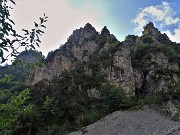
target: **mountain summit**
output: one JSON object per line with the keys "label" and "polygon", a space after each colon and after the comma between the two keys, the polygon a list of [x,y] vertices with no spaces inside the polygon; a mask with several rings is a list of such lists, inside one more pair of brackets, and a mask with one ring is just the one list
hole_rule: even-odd
{"label": "mountain summit", "polygon": [[[57,50],[52,53],[51,59],[49,55],[47,61],[46,59],[45,67],[41,67],[37,69],[34,73],[29,76],[28,81],[30,84],[34,84],[41,80],[46,79],[50,81],[54,78],[52,77],[60,76],[64,70],[72,70],[78,67],[78,65],[83,65],[84,72],[87,74],[93,74],[97,68],[104,75],[105,79],[109,81],[113,84],[117,86],[121,86],[127,93],[131,95],[143,93],[144,94],[153,93],[159,91],[180,90],[179,64],[180,65],[178,56],[180,49],[179,45],[170,41],[166,34],[161,34],[161,32],[156,28],[152,22],[149,22],[144,28],[142,36],[140,37],[132,35],[127,36],[125,41],[119,42],[114,35],[110,34],[109,30],[105,26],[99,34],[92,25],[88,23],[82,28],[75,30],[72,35],[68,38],[67,42]],[[92,88],[88,90],[89,95],[97,97],[99,93],[97,87]]]}
{"label": "mountain summit", "polygon": [[151,22],[150,22],[145,26],[144,27],[144,31],[142,33],[143,36],[148,36],[152,38],[154,40],[161,43],[166,44],[170,44],[171,42],[167,35],[164,33],[165,34],[161,34],[161,32],[156,28],[155,27],[153,23]]}

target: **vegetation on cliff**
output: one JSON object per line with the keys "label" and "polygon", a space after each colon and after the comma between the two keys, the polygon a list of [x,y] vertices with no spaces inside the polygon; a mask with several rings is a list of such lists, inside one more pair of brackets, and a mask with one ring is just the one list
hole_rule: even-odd
{"label": "vegetation on cliff", "polygon": [[[34,135],[53,134],[66,134],[72,131],[77,130],[98,120],[108,114],[118,110],[141,107],[145,104],[155,104],[163,107],[166,112],[171,113],[169,107],[163,105],[169,101],[180,104],[180,83],[180,45],[176,43],[171,42],[166,35],[162,35],[154,26],[151,22],[146,26],[141,37],[131,35],[127,37],[125,41],[119,42],[109,31],[105,26],[99,34],[91,24],[86,24],[84,28],[80,28],[79,30],[75,30],[69,38],[67,43],[53,52],[49,53],[48,57],[44,60],[42,54],[36,51],[32,51],[35,44],[39,45],[40,41],[38,35],[44,32],[38,28],[45,27],[42,23],[46,22],[47,17],[40,18],[40,24],[35,23],[35,27],[32,31],[24,30],[25,35],[29,35],[28,42],[24,44],[24,40],[17,40],[16,38],[23,38],[22,36],[16,35],[14,30],[4,26],[12,21],[8,18],[8,22],[3,24],[4,28],[3,43],[0,52],[1,63],[6,61],[2,52],[7,49],[6,43],[13,45],[13,42],[20,41],[20,47],[25,46],[31,50],[20,53],[15,60],[15,66],[9,65],[0,68],[0,129],[0,133],[17,135],[24,134]],[[13,32],[15,39],[10,42],[6,36],[8,32]],[[172,112],[173,117],[179,117],[179,107],[176,112]],[[31,75],[35,83],[27,82]],[[10,47],[13,51],[12,56],[17,53],[15,48]],[[6,7],[7,0],[2,1]],[[33,78],[40,76],[37,81]],[[63,65],[59,71],[60,65]]]}

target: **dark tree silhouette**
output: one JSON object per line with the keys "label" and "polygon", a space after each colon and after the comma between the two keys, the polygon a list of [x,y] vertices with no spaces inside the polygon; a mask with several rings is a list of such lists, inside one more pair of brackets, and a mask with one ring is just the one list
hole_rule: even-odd
{"label": "dark tree silhouette", "polygon": [[[39,18],[40,19],[40,23],[34,22],[35,27],[34,28],[30,30],[22,29],[22,30],[24,33],[24,35],[19,35],[13,27],[15,24],[15,23],[10,17],[10,10],[13,8],[9,5],[11,4],[15,5],[16,4],[14,0],[0,0],[0,64],[4,63],[9,57],[17,57],[18,53],[19,54],[18,50],[20,47],[24,47],[27,49],[31,49],[35,50],[37,46],[38,47],[39,47],[39,43],[41,43],[40,38],[38,37],[42,36],[42,33],[44,33],[43,28],[47,28],[46,27],[44,24],[47,20],[48,17],[44,14],[44,16]],[[5,51],[9,53],[7,56],[3,56]],[[18,46],[15,46],[15,43],[18,43]]]}

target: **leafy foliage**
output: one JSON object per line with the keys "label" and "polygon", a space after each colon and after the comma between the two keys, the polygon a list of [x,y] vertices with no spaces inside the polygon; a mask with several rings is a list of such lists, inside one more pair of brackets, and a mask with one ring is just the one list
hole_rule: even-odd
{"label": "leafy foliage", "polygon": [[108,50],[109,48],[110,53],[112,53],[116,52],[119,45],[119,41],[117,41],[113,42],[113,43],[109,45]]}
{"label": "leafy foliage", "polygon": [[146,98],[144,100],[145,103],[148,104],[160,104],[160,105],[164,103],[165,102],[172,100],[176,100],[176,101],[180,100],[180,92],[178,91],[172,91],[174,90],[166,92],[161,91],[154,93],[156,94],[150,95]]}
{"label": "leafy foliage", "polygon": [[128,97],[125,93],[121,87],[117,87],[108,83],[105,84],[100,87],[100,91],[102,95],[102,98],[103,104],[107,110],[107,111],[111,113],[112,112],[117,111],[115,110],[126,108],[126,109],[136,105],[136,101],[135,98],[131,97]]}
{"label": "leafy foliage", "polygon": [[154,41],[152,37],[145,36],[146,37],[143,37],[142,41],[144,42],[142,43],[148,44],[152,44]]}
{"label": "leafy foliage", "polygon": [[[47,20],[48,17],[44,14],[45,15],[41,18],[40,16],[40,22],[39,24],[35,22],[34,21],[35,26],[36,27],[30,30],[22,29],[24,33],[24,35],[18,35],[12,26],[16,24],[10,18],[10,9],[12,9],[10,5],[9,7],[8,1],[9,2],[8,0],[2,0],[0,6],[0,15],[1,13],[0,19],[2,27],[0,29],[0,59],[1,59],[0,63],[4,63],[10,55],[12,57],[17,57],[18,53],[19,55],[18,49],[21,47],[25,47],[26,49],[31,48],[31,49],[35,49],[35,46],[39,46],[40,41],[39,36],[42,36],[43,31],[42,28],[46,28],[46,26],[44,24]],[[5,58],[4,54],[4,51],[8,51],[7,52],[11,51]],[[10,0],[11,3],[15,4],[15,2],[14,0]],[[20,45],[16,47],[15,45],[16,42]]]}
{"label": "leafy foliage", "polygon": [[164,44],[154,43],[150,43],[152,44],[146,43],[147,44],[141,43],[143,44],[140,44],[137,48],[132,51],[132,59],[134,66],[141,67],[142,65],[141,61],[143,57],[150,58],[150,53],[159,52],[161,51],[162,52],[167,56],[168,56],[170,60],[179,62],[180,55],[179,54],[180,50],[179,49],[179,45],[177,44],[173,44],[173,43],[168,45]]}
{"label": "leafy foliage", "polygon": [[[17,58],[21,61],[17,62],[16,63],[16,59],[15,61],[12,65],[0,66],[0,85],[0,89],[7,89],[11,90],[19,84],[19,82],[25,81],[24,80],[29,72],[39,66],[43,66],[43,62],[44,58],[42,55],[42,53],[36,51],[30,50],[32,51],[25,50],[19,54]],[[4,81],[2,80],[6,80],[9,79],[9,81]]]}
{"label": "leafy foliage", "polygon": [[11,95],[10,99],[6,103],[2,104],[0,104],[0,132],[3,134],[12,134],[14,130],[16,130],[18,128],[19,124],[18,120],[22,117],[30,114],[33,106],[29,104],[25,104],[26,101],[30,99],[29,92],[29,91],[30,90],[26,89],[21,92],[17,94],[17,93]]}
{"label": "leafy foliage", "polygon": [[[25,51],[20,54],[23,69],[13,71],[14,76],[8,73],[13,72],[8,70],[6,75],[0,77],[0,83],[1,87],[0,96],[0,132],[4,134],[15,134],[13,135],[26,134],[32,135],[37,134],[41,135],[48,134],[66,134],[72,131],[77,130],[94,122],[111,112],[121,109],[127,109],[133,106],[142,106],[146,103],[159,103],[172,97],[163,93],[148,97],[147,99],[138,99],[133,96],[127,96],[121,86],[115,86],[106,80],[106,76],[102,73],[102,69],[113,65],[113,56],[121,44],[114,38],[108,40],[105,36],[101,36],[99,42],[101,51],[89,56],[89,61],[83,62],[79,62],[73,70],[65,70],[60,76],[56,77],[50,82],[45,79],[32,86],[27,86],[19,85],[20,79],[15,76],[25,76],[25,72],[30,68],[22,62],[27,60],[21,58],[27,55],[30,51]],[[10,18],[9,11],[10,7],[7,6],[7,0],[3,0],[0,9],[3,15],[0,16],[3,21],[2,28],[2,32],[0,32],[1,38],[0,55],[1,63],[5,62],[6,58],[4,58],[4,51],[8,51],[12,48],[12,52],[9,56],[17,57],[18,52],[18,48],[23,46],[31,50],[35,50],[35,46],[39,46],[40,41],[39,37],[45,32],[41,28],[45,28],[44,24],[47,20],[46,14],[40,19],[40,23],[34,23],[35,27],[31,31],[23,29],[25,33],[23,36],[18,35],[13,28],[14,23]],[[166,46],[154,43],[153,39],[148,37],[144,37],[142,44],[132,52],[133,55],[132,60],[139,61],[150,52],[158,51],[162,51],[167,55],[175,59],[179,57],[180,48],[174,44]],[[102,98],[96,98],[89,96],[89,92],[93,89],[96,89],[100,94]],[[19,47],[16,48],[13,46],[15,42],[19,42]],[[102,49],[102,46],[106,43],[111,43],[107,47]],[[50,52],[47,59],[50,59],[54,56]],[[175,98],[179,98],[179,95],[171,94]],[[129,36],[126,40],[137,37]],[[13,40],[10,40],[9,35],[13,36]],[[16,64],[16,68],[22,67],[20,65]],[[41,54],[36,57],[41,59]],[[63,48],[55,50],[55,52],[63,49]],[[15,63],[17,63],[19,59],[16,58]],[[36,53],[36,51],[32,51],[32,54]],[[20,71],[24,72],[21,75]],[[13,3],[15,1],[9,0]],[[31,62],[29,66],[33,65]],[[0,71],[5,71],[4,69]]]}

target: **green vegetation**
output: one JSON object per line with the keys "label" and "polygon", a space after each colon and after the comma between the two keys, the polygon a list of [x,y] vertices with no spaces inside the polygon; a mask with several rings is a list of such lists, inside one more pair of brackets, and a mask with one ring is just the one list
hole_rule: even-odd
{"label": "green vegetation", "polygon": [[[179,94],[175,92],[173,93],[167,93],[159,92],[153,95],[151,95],[145,98],[128,97],[120,86],[119,87],[112,85],[104,79],[104,76],[97,72],[93,75],[89,75],[84,72],[83,66],[79,64],[79,67],[73,70],[69,71],[64,71],[61,76],[54,78],[52,82],[47,83],[45,79],[33,86],[28,89],[22,90],[25,88],[17,89],[19,90],[12,93],[7,94],[3,93],[6,91],[1,91],[0,99],[3,102],[0,107],[2,112],[0,118],[3,119],[0,127],[1,132],[5,134],[40,134],[38,135],[47,134],[53,134],[57,133],[61,134],[65,134],[72,131],[77,130],[94,122],[108,114],[117,110],[122,109],[127,109],[136,106],[141,107],[145,104],[160,104],[167,101],[171,99],[179,99]],[[101,95],[100,99],[88,96],[87,90],[95,88],[99,91]]]}
{"label": "green vegetation", "polygon": [[[0,89],[2,89],[0,99],[1,103],[0,109],[2,122],[0,126],[0,131],[5,134],[36,134],[41,135],[46,134],[50,135],[57,134],[66,134],[72,131],[78,130],[117,110],[128,109],[132,107],[143,107],[144,104],[160,104],[172,98],[180,98],[176,94],[158,93],[154,95],[143,98],[132,96],[127,96],[125,92],[121,86],[115,86],[106,80],[106,75],[102,72],[102,68],[113,66],[113,56],[120,44],[117,40],[105,48],[101,49],[101,51],[90,56],[89,57],[89,61],[83,63],[79,62],[73,70],[65,70],[60,76],[56,77],[50,82],[47,80],[43,80],[32,86],[24,86],[18,82],[21,80],[14,81],[12,76],[1,77],[1,81],[5,86]],[[133,51],[132,59],[139,61],[150,52],[161,51],[165,52],[165,55],[176,57],[177,53],[174,49],[153,43],[143,43]],[[88,93],[93,89],[97,90],[101,96],[101,98],[95,98]],[[114,67],[117,71],[122,70]],[[172,53],[176,53],[176,55],[172,55]],[[14,103],[17,103],[16,107]],[[15,108],[12,108],[13,105]]]}
{"label": "green vegetation", "polygon": [[125,94],[124,90],[120,87],[116,87],[116,86],[110,84],[110,83],[106,83],[100,87],[100,91],[102,95],[102,101],[105,108],[109,113],[113,112],[120,109],[126,109],[136,105],[137,104],[135,98],[136,97],[129,97]]}
{"label": "green vegetation", "polygon": [[119,41],[114,41],[116,42],[111,43],[108,47],[109,52],[111,53],[115,53],[116,52],[119,45]]}
{"label": "green vegetation", "polygon": [[149,60],[151,59],[151,54],[155,53],[156,52],[162,52],[167,56],[169,57],[169,60],[178,62],[179,64],[180,62],[179,63],[180,55],[180,46],[177,44],[171,43],[173,44],[168,45],[156,43],[151,43],[148,38],[147,43],[141,43],[137,48],[132,51],[132,61],[134,66],[137,67],[141,67],[142,65],[142,58],[145,58]]}
{"label": "green vegetation", "polygon": [[[24,48],[29,49],[35,50],[37,45],[39,48],[39,45],[41,42],[39,37],[43,35],[41,34],[44,33],[43,28],[47,28],[46,27],[44,24],[47,20],[48,17],[44,14],[44,16],[42,17],[40,17],[40,23],[38,23],[34,22],[35,28],[34,28],[30,30],[22,29],[22,30],[24,33],[24,35],[19,35],[14,28],[15,23],[10,17],[10,10],[13,8],[9,5],[14,4],[15,6],[15,1],[13,0],[2,0],[0,6],[0,11],[1,15],[0,18],[1,22],[0,41],[0,63],[4,63],[9,57],[14,57],[15,59],[18,55],[19,54],[18,49],[22,47],[26,47]],[[4,56],[4,52],[6,51],[7,52],[11,52],[6,56]],[[17,45],[18,43],[18,47]],[[9,36],[10,35],[12,36]]]}
{"label": "green vegetation", "polygon": [[[8,128],[7,132],[14,134],[55,134],[53,133],[65,134],[72,131],[77,130],[94,122],[108,114],[114,111],[121,109],[127,109],[136,104],[136,100],[131,97],[127,97],[122,88],[113,86],[105,80],[105,76],[96,68],[93,68],[92,74],[87,74],[85,73],[83,64],[79,63],[77,67],[73,70],[69,71],[64,71],[61,76],[54,78],[52,82],[47,83],[47,81],[43,80],[38,83],[33,87],[20,86],[12,93],[10,91],[9,96],[3,93],[0,98],[3,103],[2,106],[10,107],[10,110],[5,110],[5,107],[1,107],[2,117],[6,117],[13,120],[8,123],[10,127],[1,127],[1,131],[5,132],[7,128]],[[88,90],[94,89],[92,88],[98,89],[103,98],[96,98],[88,96]],[[11,109],[12,103],[17,102],[17,107]],[[9,100],[7,99],[13,95],[13,100]],[[20,111],[14,111],[13,109],[16,109]],[[11,113],[13,115],[4,115]],[[6,123],[3,120],[2,125]],[[25,87],[29,89],[23,90]],[[29,110],[24,112],[23,110]],[[12,118],[8,116],[13,116]]]}
{"label": "green vegetation", "polygon": [[148,44],[152,44],[154,41],[152,37],[145,36],[146,37],[143,37],[142,41],[144,42],[142,43]]}
{"label": "green vegetation", "polygon": [[172,95],[170,94],[172,93],[164,92],[158,92],[155,94],[151,95],[144,99],[145,104],[160,104],[169,100],[170,100]]}
{"label": "green vegetation", "polygon": [[[40,66],[43,66],[43,63],[42,63],[44,59],[41,53],[33,50],[25,50],[18,55],[16,60],[14,61],[12,65],[0,66],[0,89],[7,89],[11,90],[19,84],[19,82],[21,82],[25,80],[27,74],[33,69],[35,69]],[[8,81],[2,81],[4,80],[10,80]]]}
{"label": "green vegetation", "polygon": [[[6,97],[7,100],[8,98],[7,102],[0,104],[0,112],[1,110],[0,119],[0,128],[1,134],[7,135],[5,134],[11,134],[18,129],[21,125],[21,123],[19,123],[20,119],[22,119],[22,117],[27,117],[31,114],[32,108],[33,106],[30,104],[25,104],[26,101],[30,99],[29,92],[29,91],[27,88],[19,93],[11,93],[11,95],[10,97]],[[1,95],[0,94],[1,98],[4,93],[3,91],[2,91],[0,91]]]}
{"label": "green vegetation", "polygon": [[[35,23],[35,28],[31,31],[23,30],[28,38],[17,35],[12,27],[11,23],[14,23],[9,18],[8,10],[4,10],[6,11],[1,17],[2,20],[7,18],[7,21],[3,23],[3,36],[1,36],[2,43],[1,44],[0,53],[1,63],[4,63],[6,59],[4,57],[3,52],[13,48],[12,56],[16,57],[14,62],[15,66],[10,66],[0,67],[0,126],[0,135],[21,135],[25,134],[32,135],[42,135],[46,134],[50,135],[59,134],[63,135],[82,128],[117,110],[128,109],[135,106],[141,107],[145,104],[161,104],[169,100],[180,100],[180,94],[177,92],[166,93],[162,92],[157,92],[156,94],[141,98],[142,95],[137,95],[140,97],[132,96],[127,96],[127,95],[121,86],[112,85],[106,78],[107,77],[102,71],[102,70],[111,66],[116,70],[123,72],[123,70],[113,65],[113,56],[119,48],[120,44],[112,35],[112,39],[107,39],[104,36],[100,37],[99,43],[101,46],[99,51],[89,57],[89,61],[83,63],[79,62],[73,70],[64,70],[61,75],[56,77],[50,82],[46,79],[42,80],[33,86],[27,86],[22,84],[23,79],[28,72],[30,68],[35,68],[37,65],[42,67],[41,62],[43,60],[42,55],[35,51],[31,51],[31,55],[37,55],[35,59],[40,59],[36,64],[28,63],[24,56],[28,55],[30,52],[26,50],[19,55],[19,60],[16,54],[18,54],[17,49],[13,47],[13,43],[18,42],[20,43],[20,47],[23,46],[33,49],[35,44],[38,46],[40,42],[38,35],[45,33],[38,28],[46,27],[42,24],[47,21],[47,17],[40,18],[40,24]],[[153,39],[149,37],[144,37],[141,44],[132,52],[132,61],[137,64],[135,66],[143,67],[142,58],[146,57],[148,61],[151,57],[150,52],[162,51],[164,54],[169,56],[172,60],[177,61],[180,57],[180,47],[173,43],[171,45],[167,45],[154,43]],[[13,32],[15,40],[10,41],[7,36],[9,32]],[[0,9],[5,9],[7,4],[7,0],[3,0],[3,4],[1,5]],[[160,69],[156,71],[159,74],[165,74],[169,71]],[[105,48],[101,48],[106,42],[111,43]],[[54,53],[49,53],[48,60],[53,57]],[[126,40],[129,38],[137,38],[131,35]],[[24,39],[18,41],[18,38],[24,38]],[[95,90],[99,95],[91,91]],[[27,43],[24,42],[25,38],[28,41]],[[14,4],[14,0],[10,1]],[[55,52],[60,50],[60,49],[53,51]],[[61,48],[62,51],[65,48]]]}
{"label": "green vegetation", "polygon": [[100,68],[106,68],[110,66],[113,66],[113,56],[117,50],[120,44],[119,41],[115,41],[113,42],[106,47],[108,48],[103,48],[99,51],[100,52],[89,56],[89,60],[88,63],[90,64],[88,64],[90,68],[97,68],[98,65],[99,69],[101,65],[102,67]]}

